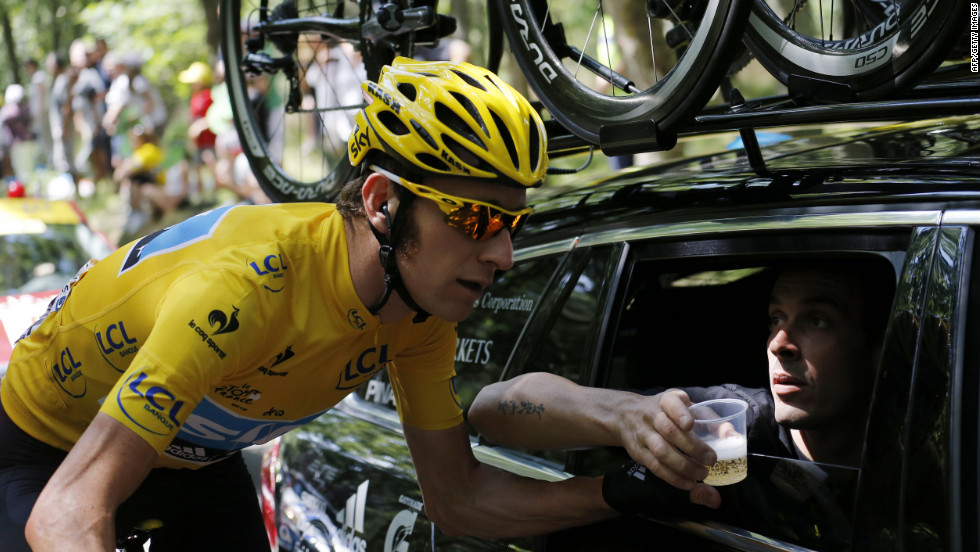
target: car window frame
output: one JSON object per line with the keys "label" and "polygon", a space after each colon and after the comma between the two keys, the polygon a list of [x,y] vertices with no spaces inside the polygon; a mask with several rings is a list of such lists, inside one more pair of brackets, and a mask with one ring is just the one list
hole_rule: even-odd
{"label": "car window frame", "polygon": [[[609,309],[621,313],[626,291],[630,289],[630,280],[638,262],[671,258],[670,249],[674,249],[674,257],[687,257],[705,259],[730,260],[739,257],[743,260],[755,259],[771,261],[774,256],[801,257],[799,253],[814,254],[833,252],[863,252],[876,251],[890,260],[898,278],[903,271],[901,261],[907,253],[909,230],[924,221],[934,222],[937,217],[933,214],[916,213],[904,219],[905,224],[894,227],[889,224],[862,228],[848,228],[832,223],[830,228],[809,227],[807,231],[782,234],[769,230],[764,233],[748,233],[739,231],[691,239],[659,239],[631,240],[623,251],[629,253],[622,268],[615,298],[610,301]],[[674,528],[697,533],[718,543],[751,549],[770,539],[743,529],[714,522],[702,523],[680,519]],[[605,360],[598,367],[593,380],[601,386],[603,381],[602,371],[607,370],[612,344],[610,340],[617,330],[618,321],[608,320],[609,330],[604,338],[598,355]],[[587,451],[571,451],[568,466],[573,469],[577,464],[576,455],[582,455]],[[736,245],[736,247],[719,246],[710,254],[704,244],[712,242],[716,244]],[[822,215],[822,220],[836,223],[844,219]],[[779,542],[788,549],[806,549],[787,542]],[[894,220],[894,214],[889,214],[888,218]],[[746,244],[741,250],[737,244]]]}

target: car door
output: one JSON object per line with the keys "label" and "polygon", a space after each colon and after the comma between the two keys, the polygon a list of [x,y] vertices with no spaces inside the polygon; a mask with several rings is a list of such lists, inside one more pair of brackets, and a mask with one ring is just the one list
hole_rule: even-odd
{"label": "car door", "polygon": [[890,370],[880,377],[872,412],[858,506],[856,547],[887,550],[968,550],[977,548],[977,420],[978,374],[976,329],[977,309],[975,231],[966,224],[979,222],[975,213],[945,212],[942,226],[916,229],[910,248],[910,258],[896,302],[891,332],[901,338],[890,340],[884,364]]}
{"label": "car door", "polygon": [[[849,226],[857,217],[794,216],[794,225],[809,227],[807,232],[787,232],[790,223],[775,216],[761,224],[735,220],[736,232],[718,232],[717,222],[705,236],[695,233],[677,238],[673,228],[651,228],[645,240],[640,229],[629,229],[630,241],[617,243],[623,255],[608,290],[606,317],[591,376],[583,379],[599,386],[635,390],[733,383],[754,388],[768,388],[765,357],[767,302],[775,267],[800,260],[872,258],[889,270],[898,284],[908,287],[921,280],[919,272],[906,277],[906,256],[914,268],[922,263],[910,237],[922,215],[914,212],[897,218],[890,212],[888,224],[874,230]],[[856,497],[862,475],[861,466],[835,466],[755,454],[750,459],[750,482],[736,486],[741,490],[726,499],[739,503],[739,516],[715,521],[704,512],[679,508],[669,516],[644,522],[622,519],[550,535],[544,546],[548,549],[629,549],[636,542],[652,542],[665,547],[690,546],[700,549],[796,549],[849,550],[854,546]],[[597,475],[626,461],[624,451],[602,448],[569,452],[564,466],[568,473]],[[606,238],[594,236],[582,242],[601,242]],[[880,215],[862,215],[866,224]],[[889,341],[900,337],[890,332]],[[530,365],[524,371],[542,367]]]}

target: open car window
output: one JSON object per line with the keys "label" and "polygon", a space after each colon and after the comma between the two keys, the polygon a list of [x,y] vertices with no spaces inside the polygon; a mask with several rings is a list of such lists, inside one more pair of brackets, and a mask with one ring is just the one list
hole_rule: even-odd
{"label": "open car window", "polygon": [[[897,275],[901,272],[908,235],[896,239],[863,240],[862,249],[847,245],[847,236],[841,238],[838,251],[806,251],[804,239],[796,250],[763,250],[745,240],[721,240],[685,247],[704,252],[745,249],[737,255],[683,256],[660,243],[652,247],[634,246],[622,276],[597,382],[602,387],[651,392],[673,387],[687,388],[732,385],[768,392],[767,347],[769,294],[782,263],[826,256],[871,258]],[[849,550],[856,543],[854,513],[858,498],[861,465],[848,466],[810,462],[793,457],[792,439],[783,437],[787,456],[773,455],[770,450],[754,451],[750,440],[748,480],[721,489],[724,507],[717,512],[695,506],[651,521],[678,529],[690,521],[721,523],[736,530],[820,550]],[[577,452],[569,464],[572,472],[597,476],[629,459],[622,448],[597,448]]]}

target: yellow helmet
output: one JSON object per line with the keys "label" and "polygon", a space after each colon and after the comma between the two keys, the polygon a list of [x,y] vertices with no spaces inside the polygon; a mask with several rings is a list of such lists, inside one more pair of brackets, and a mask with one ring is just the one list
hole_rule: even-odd
{"label": "yellow helmet", "polygon": [[398,56],[391,65],[383,68],[377,83],[367,81],[361,86],[370,97],[370,104],[354,116],[355,127],[349,140],[349,159],[357,167],[371,150],[379,150],[400,161],[431,174],[496,180],[509,185],[532,187],[540,184],[547,171],[546,132],[541,118],[524,97],[488,70],[466,63],[440,62],[420,62]]}

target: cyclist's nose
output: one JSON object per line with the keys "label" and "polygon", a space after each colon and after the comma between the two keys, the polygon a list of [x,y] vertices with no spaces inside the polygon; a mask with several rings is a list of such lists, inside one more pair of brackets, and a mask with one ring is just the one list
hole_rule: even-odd
{"label": "cyclist's nose", "polygon": [[508,270],[513,267],[514,263],[513,253],[514,253],[510,232],[507,230],[502,230],[489,239],[482,242],[483,246],[480,257],[481,262],[493,264],[497,270]]}

